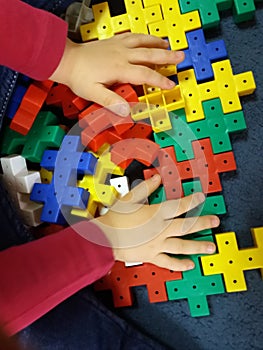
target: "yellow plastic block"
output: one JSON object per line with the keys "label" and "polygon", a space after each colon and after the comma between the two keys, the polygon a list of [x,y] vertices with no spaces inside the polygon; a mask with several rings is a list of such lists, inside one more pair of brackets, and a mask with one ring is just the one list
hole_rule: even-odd
{"label": "yellow plastic block", "polygon": [[124,2],[129,19],[131,32],[138,33],[149,34],[148,25],[157,22],[162,21],[163,18],[161,9],[159,4],[151,6],[146,9],[144,8],[141,0],[125,0]]}
{"label": "yellow plastic block", "polygon": [[41,168],[40,172],[41,182],[47,184],[51,183],[53,175],[53,172],[51,171],[46,170],[45,168]]}
{"label": "yellow plastic block", "polygon": [[261,274],[263,270],[263,227],[259,228],[251,229],[255,245],[253,248],[247,248],[239,250],[237,243],[235,232],[221,233],[223,234],[216,234],[216,240],[218,248],[218,253],[210,256],[202,256],[201,259],[204,274],[206,275],[223,274],[227,292],[234,292],[247,290],[244,274],[244,270],[261,269]]}
{"label": "yellow plastic block", "polygon": [[137,121],[149,118],[154,132],[159,133],[157,132],[165,131],[171,129],[171,125],[169,116],[168,112],[184,107],[184,100],[181,94],[180,86],[176,86],[170,90],[162,90],[153,92],[139,97],[139,103],[132,108],[131,116],[134,121]]}
{"label": "yellow plastic block", "polygon": [[194,70],[192,69],[178,73],[178,80],[185,102],[185,108],[186,118],[188,122],[198,121],[199,120],[204,119],[204,113],[202,105],[202,102],[208,100],[215,98],[220,98],[223,110],[225,114],[240,110],[242,109],[239,96],[247,95],[253,92],[256,87],[252,72],[247,72],[236,75],[233,75],[231,65],[229,60],[226,60],[218,62],[212,64],[214,75],[214,79],[213,81],[201,84],[197,84]]}
{"label": "yellow plastic block", "polygon": [[[157,2],[157,3],[161,5],[163,15],[163,19],[160,21],[152,23],[148,25],[150,34],[160,37],[164,37],[169,39],[171,50],[179,50],[186,49],[188,45],[185,33],[192,30],[200,28],[201,24],[199,15],[198,11],[195,11],[184,14],[181,13],[179,3],[173,0],[161,0]],[[144,1],[145,8],[152,5],[156,4],[156,2]]]}
{"label": "yellow plastic block", "polygon": [[239,74],[234,76],[232,70],[231,65],[229,60],[224,60],[212,64],[215,79],[211,82],[200,84],[200,92],[203,101],[219,97],[221,101],[223,110],[225,114],[240,110],[242,109],[239,97],[253,93],[256,87],[252,72],[247,72]]}
{"label": "yellow plastic block", "polygon": [[107,1],[103,3],[94,5],[92,7],[94,17],[94,21],[90,23],[82,25],[80,28],[81,37],[83,42],[87,41],[99,39],[104,39],[112,37],[115,33],[119,33],[129,31],[130,26],[127,14],[115,17],[116,18],[112,21],[109,8]]}

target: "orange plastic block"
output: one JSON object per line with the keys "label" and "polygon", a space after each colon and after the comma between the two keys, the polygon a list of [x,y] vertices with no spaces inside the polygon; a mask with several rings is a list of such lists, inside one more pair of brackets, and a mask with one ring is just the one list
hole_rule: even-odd
{"label": "orange plastic block", "polygon": [[66,86],[62,84],[58,84],[57,86],[52,87],[47,97],[46,102],[47,105],[53,105],[57,106],[62,107],[64,116],[67,118],[71,119],[75,119],[81,111],[89,105],[92,103],[81,98],[76,95]]}
{"label": "orange plastic block", "polygon": [[177,161],[173,146],[160,149],[158,156],[158,159],[160,166],[152,169],[148,169],[144,170],[144,175],[146,179],[157,173],[161,175],[167,199],[180,198],[182,195],[182,181],[199,178],[201,183],[203,192],[208,193],[220,192],[222,189],[219,173],[236,170],[236,165],[233,152],[228,152],[217,154],[213,154],[210,139],[195,140],[192,144],[194,153],[194,159],[180,162]]}
{"label": "orange plastic block", "polygon": [[134,159],[148,166],[152,165],[160,150],[160,146],[152,141],[147,139],[133,138],[128,138],[130,139],[125,139],[117,143],[112,146],[111,154],[111,158],[114,163],[117,164],[125,170]]}
{"label": "orange plastic block", "polygon": [[216,240],[218,248],[218,253],[213,255],[201,257],[204,275],[223,274],[227,292],[235,292],[247,290],[244,274],[244,270],[261,269],[261,274],[263,279],[263,227],[258,227],[251,230],[255,246],[251,248],[239,249],[238,247],[235,233],[231,232],[216,234]]}
{"label": "orange plastic block", "polygon": [[11,129],[16,131],[21,134],[26,135],[29,131],[33,124],[37,116],[47,97],[48,93],[53,85],[53,81],[44,81],[42,82],[38,81],[34,81],[29,87],[24,96],[20,105],[11,122],[10,127]]}
{"label": "orange plastic block", "polygon": [[114,307],[123,307],[132,305],[131,287],[146,285],[147,287],[149,300],[151,303],[167,301],[168,300],[166,290],[165,282],[168,281],[177,280],[182,278],[181,272],[175,272],[160,268],[151,264],[145,264],[137,266],[125,267],[125,264],[121,262],[116,262],[111,271],[108,275],[97,281],[94,285],[95,290],[99,291],[106,290],[112,290]]}

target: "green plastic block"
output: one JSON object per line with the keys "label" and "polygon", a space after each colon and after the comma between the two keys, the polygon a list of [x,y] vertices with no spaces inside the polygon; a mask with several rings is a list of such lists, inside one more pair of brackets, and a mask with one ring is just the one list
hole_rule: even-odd
{"label": "green plastic block", "polygon": [[51,112],[40,112],[37,117],[33,125],[27,135],[22,135],[12,130],[8,126],[4,131],[3,138],[1,144],[1,154],[21,154],[25,158],[32,162],[40,163],[43,154],[46,149],[51,148],[59,148],[63,138],[65,134],[65,131],[57,125],[58,121],[57,117]]}
{"label": "green plastic block", "polygon": [[251,20],[254,17],[255,13],[255,9],[256,11],[254,0],[234,0],[233,3],[233,14],[235,23],[239,23]]}
{"label": "green plastic block", "polygon": [[190,11],[198,10],[199,12],[203,28],[206,29],[218,26],[220,21],[219,11],[223,11],[232,7],[232,0],[179,0],[180,5],[182,13],[192,12]]}
{"label": "green plastic block", "polygon": [[[169,300],[176,300],[187,299],[190,311],[191,316],[195,317],[206,316],[210,314],[209,306],[208,305],[207,296],[221,294],[225,292],[223,281],[221,275],[217,275],[205,276],[202,273],[201,265],[199,257],[202,255],[193,255],[189,257],[195,262],[195,269],[183,272],[183,276],[182,280],[170,281],[166,281],[166,287]],[[213,241],[213,237],[211,235],[209,236],[195,238],[198,240]]]}

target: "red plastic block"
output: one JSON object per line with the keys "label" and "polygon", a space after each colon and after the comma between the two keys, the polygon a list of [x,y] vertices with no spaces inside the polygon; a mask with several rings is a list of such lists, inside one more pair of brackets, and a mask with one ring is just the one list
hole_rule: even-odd
{"label": "red plastic block", "polygon": [[[130,116],[124,118],[119,116],[97,104],[92,104],[92,105],[79,114],[79,124],[81,128],[89,127],[97,134],[102,131],[112,126],[113,126],[119,134],[121,134],[129,129],[134,123]],[[127,102],[138,102],[138,98],[135,92],[132,87],[128,84],[123,84],[113,89],[113,91],[117,93],[124,98]]]}
{"label": "red plastic block", "polygon": [[149,167],[153,163],[157,156],[161,147],[152,141],[147,139],[133,138],[128,138],[130,139],[125,139],[117,143],[112,146],[111,155],[111,160],[116,164],[120,166],[121,168],[126,169],[129,164],[135,159]]}
{"label": "red plastic block", "polygon": [[112,269],[110,274],[97,281],[94,285],[95,290],[99,291],[106,290],[112,290],[114,307],[132,306],[132,297],[130,287],[145,285],[147,286],[149,301],[152,303],[157,302],[163,302],[168,300],[166,290],[165,282],[177,280],[182,278],[181,272],[175,272],[164,269],[151,264],[145,264],[137,266],[125,267],[125,264],[121,262],[116,262]]}
{"label": "red plastic block", "polygon": [[42,82],[36,81],[31,84],[26,92],[18,109],[12,120],[11,125],[10,123],[10,128],[21,134],[26,135],[29,131],[34,122],[36,117],[44,103],[47,97],[49,91],[53,85],[53,81],[44,81]]}
{"label": "red plastic block", "polygon": [[166,194],[167,199],[179,198],[183,195],[181,182],[184,180],[199,178],[201,183],[203,192],[208,193],[220,192],[222,189],[219,173],[236,170],[236,165],[233,152],[228,152],[217,154],[213,154],[210,139],[206,139],[198,140],[192,143],[194,154],[194,159],[180,162],[177,161],[173,146],[160,149],[158,157],[159,163],[159,167],[144,170],[144,175],[146,179],[150,177],[157,172],[161,175]]}
{"label": "red plastic block", "polygon": [[53,105],[57,106],[62,107],[64,116],[69,119],[73,119],[77,118],[80,111],[81,111],[89,105],[92,103],[88,101],[79,97],[72,92],[67,86],[62,84],[58,84],[58,85],[53,87],[50,92],[46,100],[46,104],[49,105]]}

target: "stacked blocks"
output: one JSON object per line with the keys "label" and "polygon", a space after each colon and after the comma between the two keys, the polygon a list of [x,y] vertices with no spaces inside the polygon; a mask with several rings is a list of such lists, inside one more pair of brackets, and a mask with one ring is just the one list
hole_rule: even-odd
{"label": "stacked blocks", "polygon": [[[232,147],[231,134],[246,130],[246,123],[241,103],[242,96],[252,94],[256,87],[252,71],[234,74],[224,41],[206,41],[206,30],[220,24],[219,12],[232,9],[235,22],[252,19],[255,9],[254,1],[226,0],[124,0],[126,12],[112,17],[107,2],[92,6],[94,21],[81,26],[80,30],[83,42],[110,38],[116,34],[128,32],[150,34],[169,40],[169,50],[184,50],[185,60],[177,66],[169,65],[154,66],[155,70],[175,81],[176,85],[170,90],[163,90],[156,86],[121,84],[111,88],[130,103],[131,113],[125,119],[96,104],[77,97],[67,86],[50,82],[20,82],[9,108],[10,126],[4,131],[1,146],[1,154],[10,156],[1,159],[3,173],[2,178],[9,187],[10,195],[16,202],[17,209],[25,213],[25,221],[31,214],[31,220],[25,222],[32,227],[40,224],[39,232],[55,232],[69,223],[67,217],[75,221],[92,218],[106,213],[119,197],[128,192],[129,170],[139,162],[143,168],[141,177],[149,178],[157,172],[161,175],[162,184],[149,198],[150,205],[173,199],[178,199],[199,191],[206,194],[206,202],[189,212],[186,216],[223,215],[227,212],[220,175],[226,172],[238,172]],[[218,251],[215,255],[203,256],[195,255],[190,257],[195,263],[195,269],[183,273],[170,271],[148,264],[141,264],[137,266],[116,262],[110,274],[95,283],[96,291],[111,290],[115,307],[131,306],[133,302],[131,287],[146,285],[150,302],[176,301],[187,298],[192,317],[210,315],[208,298],[226,292],[243,291],[247,289],[243,271],[254,269],[263,269],[263,228],[254,228],[252,232],[255,244],[254,248],[238,249],[234,232],[213,235],[211,229],[194,233],[184,239],[215,241]],[[65,136],[67,127],[72,121],[77,123],[77,131]],[[41,222],[50,223],[46,228]],[[55,114],[59,110],[60,120]],[[35,171],[29,170],[31,165]]]}

